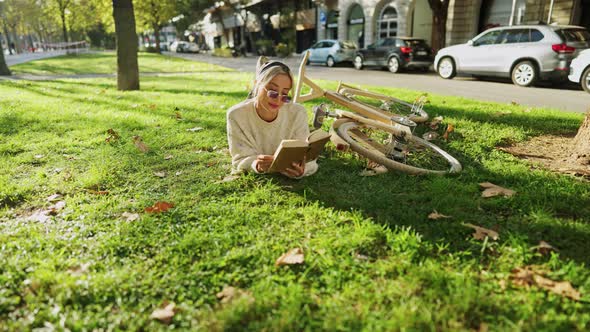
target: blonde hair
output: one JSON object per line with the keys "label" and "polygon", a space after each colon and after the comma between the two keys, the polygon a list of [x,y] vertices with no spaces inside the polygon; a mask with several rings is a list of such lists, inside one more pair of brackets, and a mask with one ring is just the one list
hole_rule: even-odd
{"label": "blonde hair", "polygon": [[292,74],[289,68],[284,63],[277,61],[269,61],[267,57],[262,56],[258,58],[253,86],[253,87],[248,96],[248,100],[254,98],[258,93],[260,89],[266,87],[274,77],[280,74],[287,74],[293,84],[294,79]]}

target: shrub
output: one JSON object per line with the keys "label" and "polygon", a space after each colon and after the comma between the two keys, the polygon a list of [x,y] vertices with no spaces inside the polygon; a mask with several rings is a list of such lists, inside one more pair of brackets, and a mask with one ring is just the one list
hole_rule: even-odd
{"label": "shrub", "polygon": [[230,48],[224,47],[226,48],[214,48],[212,55],[214,56],[225,57],[230,57],[232,56],[232,52]]}
{"label": "shrub", "polygon": [[290,55],[293,51],[292,47],[288,44],[282,43],[280,43],[275,46],[275,50],[276,54],[280,57],[286,57]]}

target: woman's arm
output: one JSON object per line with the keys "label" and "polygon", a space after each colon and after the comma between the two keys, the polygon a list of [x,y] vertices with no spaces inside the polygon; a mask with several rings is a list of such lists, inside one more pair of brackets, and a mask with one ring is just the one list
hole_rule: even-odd
{"label": "woman's arm", "polygon": [[256,162],[258,153],[252,143],[247,138],[242,127],[241,127],[239,122],[232,116],[232,112],[228,112],[227,119],[227,131],[229,150],[232,157],[232,166],[234,170],[243,171],[252,171],[259,173],[256,167]]}

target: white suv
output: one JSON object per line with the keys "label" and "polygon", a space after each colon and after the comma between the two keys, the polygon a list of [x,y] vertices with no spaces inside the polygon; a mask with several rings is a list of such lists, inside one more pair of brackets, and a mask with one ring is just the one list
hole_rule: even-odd
{"label": "white suv", "polygon": [[558,81],[567,80],[571,60],[582,50],[590,47],[590,34],[585,28],[576,26],[538,25],[518,25],[520,26],[499,27],[487,30],[464,44],[447,47],[440,50],[435,57],[434,67],[441,77],[447,79],[453,78],[457,74],[469,74],[477,76],[488,76],[511,77],[514,84],[526,87],[532,85],[540,79]]}

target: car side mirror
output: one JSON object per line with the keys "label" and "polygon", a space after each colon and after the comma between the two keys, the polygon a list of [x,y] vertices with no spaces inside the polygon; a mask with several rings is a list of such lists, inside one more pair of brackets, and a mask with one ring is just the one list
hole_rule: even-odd
{"label": "car side mirror", "polygon": [[467,43],[467,45],[472,46],[476,46],[473,41],[474,40],[469,40]]}

